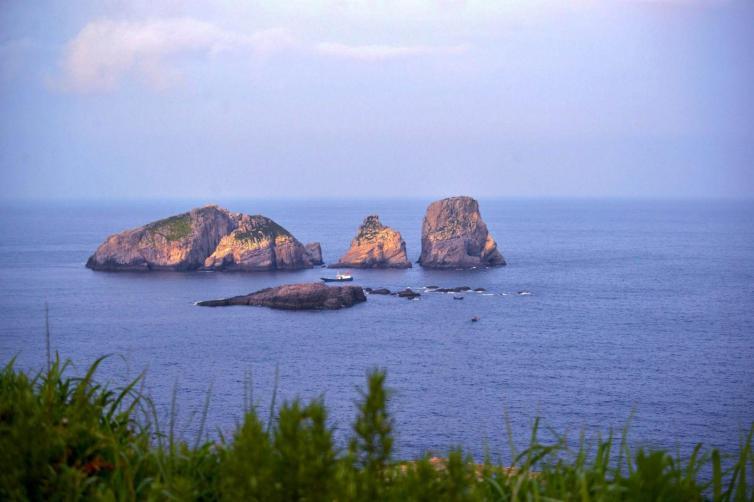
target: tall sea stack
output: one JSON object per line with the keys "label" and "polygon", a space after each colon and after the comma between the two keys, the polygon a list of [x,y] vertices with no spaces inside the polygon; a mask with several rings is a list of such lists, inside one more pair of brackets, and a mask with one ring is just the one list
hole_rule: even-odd
{"label": "tall sea stack", "polygon": [[358,229],[356,237],[352,240],[350,248],[342,258],[335,264],[329,266],[332,268],[410,268],[411,264],[406,253],[406,245],[399,232],[381,223],[377,215],[369,215]]}
{"label": "tall sea stack", "polygon": [[422,251],[418,262],[424,267],[442,269],[468,268],[505,265],[506,263],[487,227],[480,215],[478,203],[475,199],[465,196],[460,196],[435,201],[427,208],[422,227]]}

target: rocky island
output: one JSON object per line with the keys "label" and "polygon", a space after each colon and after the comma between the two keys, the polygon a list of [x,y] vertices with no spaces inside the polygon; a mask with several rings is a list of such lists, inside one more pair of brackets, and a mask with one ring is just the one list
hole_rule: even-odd
{"label": "rocky island", "polygon": [[356,236],[352,241],[349,249],[343,257],[336,263],[328,266],[332,268],[408,268],[412,266],[406,254],[406,245],[400,233],[390,227],[383,225],[377,215],[368,215],[359,228]]}
{"label": "rocky island", "polygon": [[434,201],[427,209],[422,225],[422,249],[418,263],[427,268],[450,269],[506,265],[505,261],[481,216],[477,201],[471,197],[461,196]]}
{"label": "rocky island", "polygon": [[358,303],[365,302],[367,298],[362,288],[358,286],[335,286],[329,287],[320,283],[307,283],[285,285],[264,289],[250,294],[223,299],[197,302],[197,305],[211,307],[240,305],[259,306],[266,306],[274,309],[295,310],[332,310],[350,307]]}
{"label": "rocky island", "polygon": [[248,215],[232,212],[211,204],[108,237],[88,260],[86,266],[94,270],[107,271],[144,271],[165,270],[169,271],[218,270],[260,271],[301,269],[321,264],[321,251],[318,243],[303,245],[292,234],[272,220],[260,215]]}

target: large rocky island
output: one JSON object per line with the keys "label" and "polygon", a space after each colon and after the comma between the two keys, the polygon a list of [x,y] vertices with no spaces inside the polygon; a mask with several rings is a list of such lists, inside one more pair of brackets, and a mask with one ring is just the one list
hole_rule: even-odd
{"label": "large rocky island", "polygon": [[218,206],[210,205],[116,234],[108,237],[88,260],[86,266],[94,270],[111,271],[143,271],[166,270],[170,271],[213,270],[264,271],[301,269],[321,264],[321,251],[317,242],[303,246],[292,234],[269,218],[258,215],[254,216],[231,212]]}
{"label": "large rocky island", "polygon": [[332,310],[350,307],[358,303],[365,302],[367,297],[360,286],[335,286],[329,287],[320,283],[305,283],[285,285],[264,289],[250,294],[223,299],[197,302],[197,305],[211,307],[240,305],[259,306],[264,306],[276,309],[293,310]]}
{"label": "large rocky island", "polygon": [[363,222],[345,255],[336,263],[328,266],[332,268],[410,268],[411,264],[406,253],[406,245],[399,232],[381,223],[377,215],[369,215]]}
{"label": "large rocky island", "polygon": [[460,196],[435,201],[427,208],[422,227],[422,246],[421,255],[418,262],[424,267],[430,268],[447,269],[468,268],[506,265],[505,260],[481,217],[477,200],[470,197]]}

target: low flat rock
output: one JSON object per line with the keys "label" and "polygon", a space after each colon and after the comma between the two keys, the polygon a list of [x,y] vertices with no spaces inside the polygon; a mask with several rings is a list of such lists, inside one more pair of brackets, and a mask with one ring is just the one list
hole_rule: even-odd
{"label": "low flat rock", "polygon": [[277,309],[292,310],[333,310],[350,307],[358,303],[366,301],[366,296],[362,288],[358,286],[329,286],[319,283],[305,283],[303,284],[291,284],[268,288],[246,295],[216,300],[201,301],[196,305],[212,307],[240,305],[263,306]]}
{"label": "low flat rock", "polygon": [[469,291],[473,288],[471,288],[467,286],[458,286],[460,287],[444,288],[436,288],[431,292],[444,293],[451,293],[449,292],[457,293]]}
{"label": "low flat rock", "polygon": [[421,294],[412,290],[413,289],[407,288],[403,290],[396,293],[395,293],[398,297],[412,299],[419,297]]}

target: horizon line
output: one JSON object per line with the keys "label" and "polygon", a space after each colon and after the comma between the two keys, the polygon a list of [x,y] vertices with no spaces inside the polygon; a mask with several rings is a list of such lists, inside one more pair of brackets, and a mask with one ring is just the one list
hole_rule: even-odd
{"label": "horizon line", "polygon": [[391,196],[320,196],[314,197],[294,196],[286,197],[230,196],[211,197],[201,196],[176,196],[162,197],[156,196],[134,197],[93,197],[89,196],[75,197],[39,197],[35,196],[23,197],[0,197],[0,205],[23,203],[110,203],[114,204],[135,203],[175,203],[190,202],[205,205],[219,204],[219,201],[249,201],[254,200],[270,202],[307,202],[341,202],[390,200],[399,201],[430,201],[459,196],[467,196],[480,200],[543,201],[687,201],[723,201],[754,202],[754,195],[586,195],[522,195],[518,196],[502,195],[493,195],[447,194],[445,195]]}

